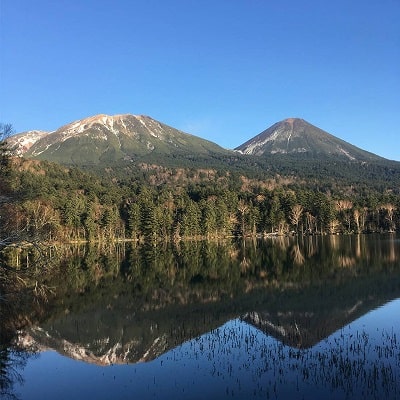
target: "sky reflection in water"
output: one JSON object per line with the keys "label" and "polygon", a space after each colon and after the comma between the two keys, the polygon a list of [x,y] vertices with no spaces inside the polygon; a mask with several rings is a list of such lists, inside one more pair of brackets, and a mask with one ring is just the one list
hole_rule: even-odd
{"label": "sky reflection in water", "polygon": [[15,385],[15,393],[22,399],[79,399],[83,398],[114,399],[155,398],[159,399],[270,398],[323,398],[327,399],[350,398],[377,398],[394,399],[400,396],[400,298],[370,312],[310,348],[302,350],[287,346],[239,319],[231,320],[219,328],[183,344],[152,361],[130,365],[114,365],[107,367],[93,365],[63,357],[52,351],[45,352],[30,360],[22,372],[25,381],[22,386]]}

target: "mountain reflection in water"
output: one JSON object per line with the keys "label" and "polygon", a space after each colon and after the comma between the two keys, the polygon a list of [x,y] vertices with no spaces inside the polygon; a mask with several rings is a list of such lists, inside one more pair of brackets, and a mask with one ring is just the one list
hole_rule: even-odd
{"label": "mountain reflection in water", "polygon": [[[125,389],[112,387],[112,398],[126,398],[130,388],[143,394],[138,397],[176,398],[267,397],[344,398],[348,397],[379,398],[384,392],[387,399],[400,394],[399,320],[395,312],[400,303],[392,300],[400,297],[400,242],[393,236],[326,237],[286,238],[234,244],[223,244],[203,242],[185,243],[175,246],[138,248],[127,246],[117,254],[100,252],[94,249],[76,250],[60,263],[60,271],[46,283],[57,288],[57,295],[48,305],[40,324],[19,332],[14,347],[39,352],[52,349],[71,358],[98,365],[111,365],[102,374],[120,374],[121,379],[134,369],[139,379],[124,381]],[[28,366],[20,371],[23,378],[32,380],[32,369],[28,360]],[[50,370],[52,363],[45,351],[32,365],[43,360]],[[388,309],[391,314],[377,325],[380,313]],[[109,398],[111,393],[104,387],[97,398]],[[57,366],[68,362],[57,360]],[[375,310],[388,303],[387,307]]]}

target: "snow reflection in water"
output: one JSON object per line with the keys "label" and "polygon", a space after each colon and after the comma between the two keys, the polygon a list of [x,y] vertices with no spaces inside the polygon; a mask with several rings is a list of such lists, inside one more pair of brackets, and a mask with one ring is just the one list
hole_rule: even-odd
{"label": "snow reflection in water", "polygon": [[92,397],[97,399],[152,398],[162,399],[243,398],[323,398],[327,399],[350,398],[377,398],[394,399],[400,395],[400,352],[398,314],[400,300],[395,300],[355,321],[308,349],[298,349],[285,345],[251,325],[239,319],[232,320],[220,327],[181,345],[150,362],[131,365],[115,365],[108,367],[100,367],[70,360],[50,351],[29,362],[24,372],[25,384],[16,388],[22,399],[56,398],[63,399]]}

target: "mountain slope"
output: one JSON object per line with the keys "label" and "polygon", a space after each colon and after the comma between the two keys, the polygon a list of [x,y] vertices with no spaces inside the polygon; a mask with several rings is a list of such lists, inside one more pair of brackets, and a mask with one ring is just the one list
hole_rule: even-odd
{"label": "mountain slope", "polygon": [[136,158],[151,155],[156,156],[172,155],[177,156],[181,155],[208,156],[215,154],[224,154],[228,151],[211,142],[175,129],[146,116],[139,116],[127,114],[114,116],[98,115],[73,122],[45,135],[38,136],[36,141],[23,153],[26,157],[49,160],[65,164],[75,164],[80,165],[105,163],[120,160],[131,161]]}
{"label": "mountain slope", "polygon": [[49,134],[49,132],[37,130],[33,130],[31,131],[23,132],[15,135],[7,139],[7,143],[10,148],[14,151],[16,155],[23,155],[29,151],[29,150],[35,143]]}
{"label": "mountain slope", "polygon": [[376,155],[363,150],[340,139],[305,121],[306,120],[295,118],[290,118],[275,124],[251,139],[234,149],[244,154],[261,156],[271,154],[279,154],[283,155],[287,154],[294,155],[311,156],[317,158],[324,157],[337,158],[350,161],[376,161],[384,159]]}

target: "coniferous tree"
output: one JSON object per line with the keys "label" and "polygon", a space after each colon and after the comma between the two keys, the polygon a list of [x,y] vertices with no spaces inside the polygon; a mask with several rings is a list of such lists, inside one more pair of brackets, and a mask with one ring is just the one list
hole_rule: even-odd
{"label": "coniferous tree", "polygon": [[10,157],[11,153],[7,146],[6,139],[11,136],[14,132],[13,125],[9,124],[0,123],[0,187],[4,192],[7,188],[8,184],[8,179],[10,171]]}
{"label": "coniferous tree", "polygon": [[202,217],[201,222],[202,234],[209,237],[212,236],[217,236],[217,216],[215,204],[215,199],[206,201],[205,199],[201,203]]}
{"label": "coniferous tree", "polygon": [[140,207],[138,203],[134,202],[129,205],[128,214],[128,231],[132,239],[138,239],[140,235]]}

